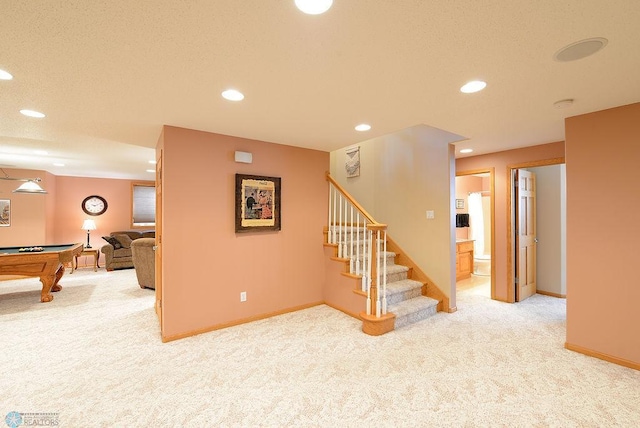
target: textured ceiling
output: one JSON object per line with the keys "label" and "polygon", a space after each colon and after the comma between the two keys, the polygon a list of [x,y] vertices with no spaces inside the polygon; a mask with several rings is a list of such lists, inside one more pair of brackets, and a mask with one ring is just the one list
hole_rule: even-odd
{"label": "textured ceiling", "polygon": [[[564,140],[564,118],[640,101],[640,6],[637,0],[602,1],[598,0],[483,0],[336,0],[326,15],[304,15],[295,8],[293,0],[240,0],[39,1],[3,0],[0,18],[0,68],[15,75],[12,81],[0,81],[0,165],[46,170],[59,175],[153,179],[153,174],[145,173],[163,124],[329,151],[422,123],[469,138],[456,144],[457,149],[472,147],[477,154]],[[568,44],[596,36],[610,40],[605,49],[588,58],[564,63],[552,60],[554,53]],[[477,94],[460,94],[459,87],[473,78],[487,81],[487,89]],[[219,94],[230,86],[241,90],[247,98],[239,103],[226,102]],[[44,119],[27,118],[18,113],[23,107],[47,113]],[[574,106],[561,110],[553,107],[554,101],[575,98]],[[359,134],[353,127],[362,121],[372,125],[371,131]],[[35,148],[49,151],[47,156],[34,155]],[[63,162],[66,167],[53,167],[54,162]]]}

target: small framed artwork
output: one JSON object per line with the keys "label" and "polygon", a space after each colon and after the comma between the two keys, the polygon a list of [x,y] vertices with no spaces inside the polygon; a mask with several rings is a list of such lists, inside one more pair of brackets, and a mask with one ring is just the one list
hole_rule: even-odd
{"label": "small framed artwork", "polygon": [[358,177],[360,174],[360,150],[359,145],[355,147],[351,147],[346,149],[345,169],[347,178]]}
{"label": "small framed artwork", "polygon": [[235,233],[247,232],[278,231],[281,229],[281,179],[278,177],[272,177],[238,174],[236,174],[235,191]]}
{"label": "small framed artwork", "polygon": [[456,199],[456,209],[464,209],[464,199]]}
{"label": "small framed artwork", "polygon": [[11,208],[9,199],[0,199],[0,227],[9,227],[11,218]]}

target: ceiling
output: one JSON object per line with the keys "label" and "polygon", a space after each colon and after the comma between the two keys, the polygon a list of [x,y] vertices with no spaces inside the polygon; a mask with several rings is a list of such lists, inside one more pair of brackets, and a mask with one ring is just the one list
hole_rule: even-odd
{"label": "ceiling", "polygon": [[[3,1],[0,19],[0,68],[13,74],[13,80],[0,80],[0,166],[44,170],[57,175],[142,179],[155,178],[147,171],[163,124],[328,151],[422,124],[468,137],[455,148],[474,148],[473,155],[564,140],[564,117],[640,102],[640,9],[637,0],[537,0],[378,0],[337,0],[325,15],[306,15],[297,10],[293,0],[157,0],[90,2],[83,0]],[[595,36],[609,39],[606,48],[589,57],[571,62],[557,62],[552,56],[566,45]],[[463,95],[458,88],[474,78],[488,82],[485,91]],[[230,86],[246,94],[242,102],[229,102],[219,95]],[[18,110],[27,108],[47,114],[43,119],[24,117]],[[553,102],[569,98],[576,100],[570,108],[556,109]],[[365,121],[373,127],[369,132],[356,132],[354,126]]]}

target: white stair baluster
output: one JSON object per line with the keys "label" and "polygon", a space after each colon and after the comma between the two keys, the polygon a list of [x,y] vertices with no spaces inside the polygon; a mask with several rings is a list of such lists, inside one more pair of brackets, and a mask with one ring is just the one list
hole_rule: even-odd
{"label": "white stair baluster", "polygon": [[337,189],[334,189],[333,213],[333,217],[332,236],[332,244],[336,244],[336,231],[335,227],[336,219],[336,214],[337,204],[336,206],[337,198]]}
{"label": "white stair baluster", "polygon": [[355,273],[356,275],[360,275],[360,252],[359,231],[359,223],[360,219],[359,215],[359,211],[357,211],[356,230],[356,255],[355,266],[356,270]]}
{"label": "white stair baluster", "polygon": [[362,291],[367,291],[367,285],[368,277],[366,261],[367,259],[366,253],[367,254],[366,223],[367,225],[366,219],[364,219],[363,243],[362,264]]}
{"label": "white stair baluster", "polygon": [[344,228],[343,237],[343,246],[342,257],[347,258],[348,258],[347,235],[347,230],[348,208],[348,201],[345,197],[344,204],[344,213],[343,230]]}
{"label": "white stair baluster", "polygon": [[[370,269],[371,269],[370,257],[368,258],[369,262],[368,263],[367,274],[366,278],[367,278],[366,284],[367,288],[367,294],[366,311],[367,315],[371,315],[372,309],[371,295],[370,294],[371,290],[369,278],[370,278],[371,273]],[[367,234],[366,240],[370,239],[370,234]],[[371,249],[371,245],[369,245],[369,252]]]}
{"label": "white stair baluster", "polygon": [[341,258],[342,256],[342,229],[341,225],[342,217],[342,205],[343,207],[342,201],[343,197],[341,193],[339,196],[339,211],[338,226],[337,224],[338,230],[338,242],[337,240],[338,248],[338,257]]}
{"label": "white stair baluster", "polygon": [[382,313],[384,316],[387,312],[387,299],[386,295],[387,277],[387,259],[386,255],[387,247],[387,233],[385,229],[383,238],[384,238],[383,244],[384,248],[383,255],[383,284],[382,295],[383,293],[382,302]]}
{"label": "white stair baluster", "polygon": [[354,272],[354,262],[353,241],[353,205],[350,204],[350,247],[349,251],[350,265],[350,269],[349,271],[352,275]]}
{"label": "white stair baluster", "polygon": [[376,317],[381,317],[380,293],[381,289],[380,284],[381,283],[380,279],[381,275],[380,264],[380,230],[377,230],[376,237],[376,254],[377,277],[377,281],[376,310]]}
{"label": "white stair baluster", "polygon": [[331,183],[329,183],[329,195],[328,208],[329,206],[328,213],[328,221],[327,225],[328,229],[327,234],[327,243],[331,245],[331,207],[332,191],[333,187]]}
{"label": "white stair baluster", "polygon": [[370,289],[372,282],[372,259],[373,231],[367,231],[368,250],[367,259],[367,266],[368,264],[367,270],[368,286]]}

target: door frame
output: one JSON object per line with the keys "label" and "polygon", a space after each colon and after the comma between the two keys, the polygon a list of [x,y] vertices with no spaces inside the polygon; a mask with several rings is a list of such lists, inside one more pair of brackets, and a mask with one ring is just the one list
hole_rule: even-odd
{"label": "door frame", "polygon": [[490,179],[490,202],[491,244],[491,299],[495,300],[496,293],[495,290],[496,282],[495,259],[495,168],[492,167],[474,170],[456,171],[455,177],[466,176],[489,173]]}
{"label": "door frame", "polygon": [[[513,179],[512,179],[514,170],[520,169],[554,165],[565,164],[565,157],[559,157],[544,160],[523,162],[521,163],[507,165],[506,183],[509,183],[506,197],[507,201],[506,205],[507,209],[507,282],[507,303],[516,303],[516,291],[514,262],[515,246],[515,222],[514,218],[515,214],[515,195]],[[493,297],[493,289],[492,291],[492,299]]]}

